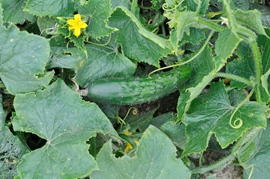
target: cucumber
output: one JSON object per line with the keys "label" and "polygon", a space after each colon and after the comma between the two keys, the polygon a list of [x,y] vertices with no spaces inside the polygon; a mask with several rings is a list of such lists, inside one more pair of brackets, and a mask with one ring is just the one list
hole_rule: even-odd
{"label": "cucumber", "polygon": [[105,78],[97,80],[91,83],[88,87],[88,93],[87,95],[91,101],[110,104],[129,105],[135,104],[139,104],[158,99],[176,91],[180,86],[190,78],[191,74],[191,68],[188,66],[182,66],[173,69],[167,72],[160,72],[162,73],[152,75],[151,77],[145,76],[137,78],[132,77],[124,78]]}

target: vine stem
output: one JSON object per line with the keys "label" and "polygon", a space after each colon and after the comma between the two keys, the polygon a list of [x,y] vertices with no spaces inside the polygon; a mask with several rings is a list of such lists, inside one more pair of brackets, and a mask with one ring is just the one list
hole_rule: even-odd
{"label": "vine stem", "polygon": [[232,74],[225,73],[221,72],[220,72],[216,73],[217,78],[218,77],[222,77],[227,78],[241,82],[249,86],[253,86],[252,82],[251,82],[248,80],[242,77]]}
{"label": "vine stem", "polygon": [[253,41],[249,44],[251,44],[251,47],[254,58],[256,72],[255,76],[256,74],[255,80],[256,84],[255,88],[256,100],[258,103],[262,103],[260,92],[260,79],[262,75],[262,68],[261,55],[259,51],[259,48],[256,41]]}
{"label": "vine stem", "polygon": [[138,0],[132,0],[131,9],[132,14],[135,14],[136,13],[136,9],[138,6]]}
{"label": "vine stem", "polygon": [[215,31],[219,31],[220,32],[226,29],[226,28],[215,23],[213,23],[213,22],[201,17],[198,17],[198,22],[201,23],[211,29]]}
{"label": "vine stem", "polygon": [[235,156],[232,154],[229,155],[225,157],[213,164],[209,165],[205,167],[202,167],[191,170],[192,174],[203,174],[208,172],[214,170],[218,169],[223,168],[228,165],[234,160]]}
{"label": "vine stem", "polygon": [[200,55],[208,44],[211,38],[214,33],[214,31],[211,31],[208,37],[205,42],[201,48],[196,54],[186,61],[181,63],[179,63],[172,65],[163,67],[155,70],[149,73],[148,76],[149,77],[154,73],[155,73],[162,70],[174,67],[178,67],[186,64],[190,62]]}

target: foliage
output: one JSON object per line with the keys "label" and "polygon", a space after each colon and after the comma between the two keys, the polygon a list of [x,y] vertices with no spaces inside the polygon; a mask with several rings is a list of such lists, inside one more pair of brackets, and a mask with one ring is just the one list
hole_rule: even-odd
{"label": "foliage", "polygon": [[[270,52],[269,7],[263,3],[259,4],[246,0],[189,0],[151,0],[140,3],[136,0],[82,0],[78,1],[68,0],[1,0],[0,5],[0,82],[2,104],[0,108],[0,178],[9,178],[132,178],[195,178],[202,174],[220,169],[234,162],[244,168],[244,178],[270,178],[270,172],[267,166],[269,158],[269,140],[270,68],[269,58]],[[203,165],[201,161],[206,150],[213,150],[211,142],[217,143],[219,150],[227,155],[212,165]],[[170,90],[175,89],[180,93],[175,93],[177,104],[165,112],[161,110],[168,107],[170,96],[165,96],[154,109],[147,108],[156,102],[135,105],[133,101],[153,101],[176,90]],[[102,98],[92,98],[87,92],[89,87],[99,80],[105,83],[99,90],[107,90],[109,94],[95,92]],[[176,82],[182,78],[175,75],[183,73],[182,69],[189,69],[188,75],[179,86]],[[106,103],[115,98],[116,104]],[[137,112],[144,107],[144,112]]]}

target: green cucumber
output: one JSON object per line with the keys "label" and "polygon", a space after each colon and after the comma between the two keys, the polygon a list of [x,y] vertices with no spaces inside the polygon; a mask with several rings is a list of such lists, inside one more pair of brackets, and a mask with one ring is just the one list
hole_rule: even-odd
{"label": "green cucumber", "polygon": [[139,104],[158,99],[174,92],[185,82],[190,78],[191,74],[191,68],[188,66],[182,66],[173,69],[167,72],[160,72],[162,73],[152,75],[151,77],[145,76],[137,78],[132,77],[126,78],[105,78],[97,80],[91,83],[88,87],[88,93],[87,95],[91,101],[103,103],[124,105]]}

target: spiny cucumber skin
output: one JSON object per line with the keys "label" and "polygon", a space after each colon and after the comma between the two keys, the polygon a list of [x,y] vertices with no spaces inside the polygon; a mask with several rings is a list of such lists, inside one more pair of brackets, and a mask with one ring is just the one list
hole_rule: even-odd
{"label": "spiny cucumber skin", "polygon": [[88,96],[91,101],[110,104],[128,105],[145,103],[146,102],[153,101],[160,98],[172,93],[176,91],[182,84],[188,80],[191,75],[191,68],[187,66],[183,66],[174,69],[168,72],[163,72],[159,74],[152,75],[151,77],[145,76],[137,78],[132,77],[126,78],[106,78],[97,80],[91,83],[88,89]]}

